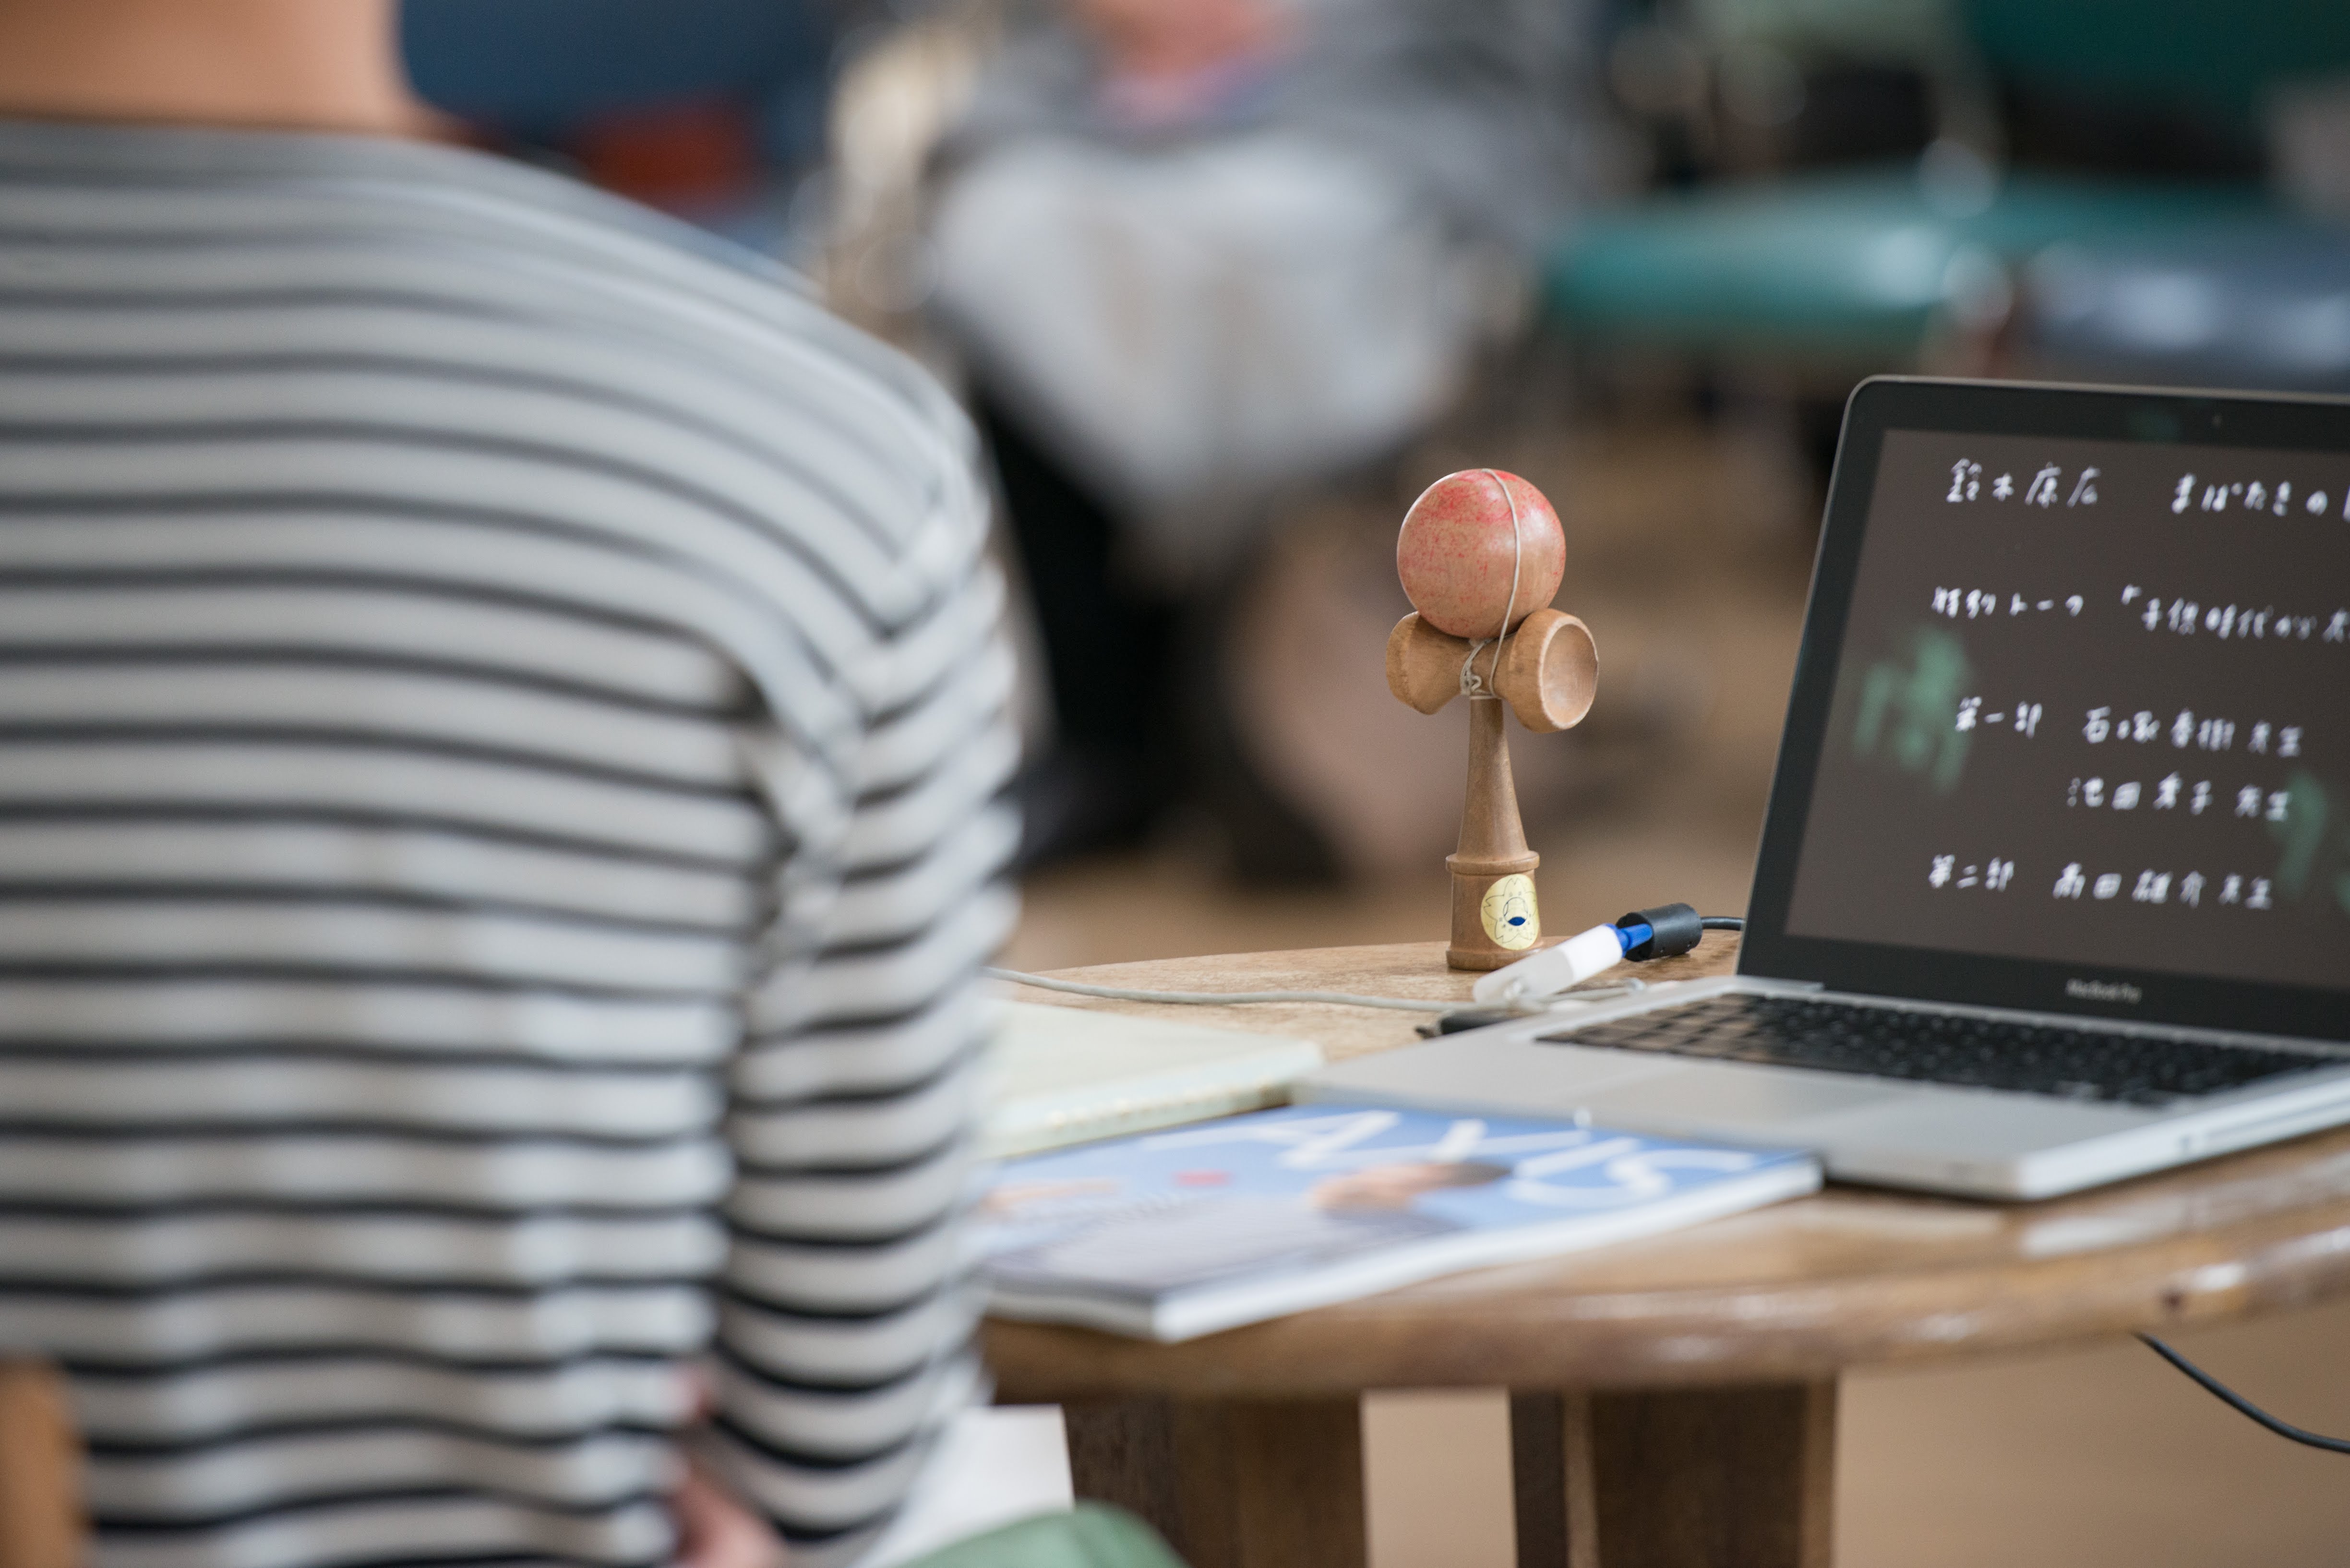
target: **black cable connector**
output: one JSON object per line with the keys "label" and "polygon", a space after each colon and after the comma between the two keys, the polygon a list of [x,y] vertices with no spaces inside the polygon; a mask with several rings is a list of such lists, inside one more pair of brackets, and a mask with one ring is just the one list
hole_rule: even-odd
{"label": "black cable connector", "polygon": [[2174,1366],[2219,1399],[2270,1431],[2297,1443],[2333,1452],[2350,1454],[2350,1441],[2308,1431],[2268,1414],[2199,1368],[2163,1341],[2149,1334],[2142,1334],[2137,1336]]}
{"label": "black cable connector", "polygon": [[1627,961],[1640,962],[1682,954],[1695,949],[1706,930],[1743,930],[1743,919],[1732,917],[1700,917],[1691,905],[1675,903],[1627,913],[1613,923],[1627,939],[1623,957]]}

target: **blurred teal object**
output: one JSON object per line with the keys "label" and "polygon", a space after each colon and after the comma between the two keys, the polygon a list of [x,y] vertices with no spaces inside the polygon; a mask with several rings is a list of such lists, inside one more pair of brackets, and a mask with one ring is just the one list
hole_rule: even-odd
{"label": "blurred teal object", "polygon": [[1731,187],[1656,199],[1622,211],[1592,213],[1566,235],[1547,261],[1547,295],[1554,315],[1577,332],[1692,350],[1847,362],[1898,362],[1917,353],[1939,317],[2003,315],[2009,268],[2056,243],[2263,231],[2287,223],[2256,191],[2226,187],[2118,184],[2052,177],[2015,177],[1977,192],[1938,192],[1914,171],[1905,168]]}
{"label": "blurred teal object", "polygon": [[[2131,254],[2195,255],[2210,290],[2231,292],[2216,275],[2242,259],[2292,253],[2304,277],[2326,275],[2345,254],[2344,237],[2280,209],[2258,185],[1994,172],[1947,144],[1929,151],[1918,167],[1714,186],[1589,215],[1562,237],[1546,261],[1546,299],[1555,320],[1580,336],[1856,371],[1909,366],[1940,327],[1994,329],[2006,316],[2019,269],[2053,248],[2093,250],[2108,270],[2126,269]],[[2180,112],[2251,139],[2265,94],[2275,86],[2350,71],[2350,2],[2321,0],[1955,0],[1953,19],[1999,84],[2054,100]],[[2098,346],[2123,358],[2121,332],[2108,332]]]}
{"label": "blurred teal object", "polygon": [[2281,82],[2350,70],[2350,6],[2338,0],[1962,0],[1968,29],[1997,73],[2006,80],[2103,99],[2192,105],[2246,122],[2253,119],[2265,91]]}
{"label": "blurred teal object", "polygon": [[1185,1568],[1182,1563],[1155,1532],[1130,1515],[1095,1504],[1080,1503],[1072,1512],[1046,1514],[1017,1522],[950,1546],[905,1564],[903,1568]]}

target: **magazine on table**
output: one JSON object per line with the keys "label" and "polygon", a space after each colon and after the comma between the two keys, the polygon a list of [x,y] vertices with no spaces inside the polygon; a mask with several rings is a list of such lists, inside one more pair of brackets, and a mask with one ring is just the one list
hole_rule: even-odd
{"label": "magazine on table", "polygon": [[982,1206],[981,1237],[992,1311],[1002,1316],[1074,1323],[1170,1342],[1364,1295],[1459,1270],[1562,1253],[1658,1232],[1813,1191],[1820,1183],[1819,1165],[1808,1154],[1690,1143],[1555,1120],[1447,1116],[1393,1109],[1307,1106],[1271,1110],[1015,1160],[1003,1166]]}

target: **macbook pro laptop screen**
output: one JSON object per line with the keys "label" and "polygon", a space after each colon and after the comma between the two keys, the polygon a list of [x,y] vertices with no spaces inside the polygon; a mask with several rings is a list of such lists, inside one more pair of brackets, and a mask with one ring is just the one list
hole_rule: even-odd
{"label": "macbook pro laptop screen", "polygon": [[[1978,1000],[2271,1027],[2188,1004],[2188,989],[2147,981],[2199,978],[2298,991],[2304,1026],[2322,1027],[2317,992],[2333,992],[2337,1023],[2350,1004],[2350,451],[2323,451],[2324,440],[2350,448],[2350,409],[2304,404],[2262,446],[2259,410],[2230,400],[1890,384],[1864,388],[1847,431],[1799,687],[1773,815],[1783,911],[1763,940],[1789,950],[1874,948],[2028,961],[2041,982]],[[2081,437],[2099,424],[2130,428],[2119,440]],[[1768,846],[1757,903],[1773,901]]]}

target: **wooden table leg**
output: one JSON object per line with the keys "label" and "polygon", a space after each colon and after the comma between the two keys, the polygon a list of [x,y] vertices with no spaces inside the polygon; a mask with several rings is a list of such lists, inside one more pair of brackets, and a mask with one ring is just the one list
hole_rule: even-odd
{"label": "wooden table leg", "polygon": [[1832,1518],[1835,1385],[1822,1382],[1624,1393],[1513,1393],[1511,1408],[1518,1568],[1828,1568]]}
{"label": "wooden table leg", "polygon": [[1292,1402],[1211,1402],[1147,1399],[1067,1405],[1064,1409],[1075,1493],[1130,1510],[1156,1527],[1192,1568],[1364,1568],[1367,1552],[1359,1399]]}

